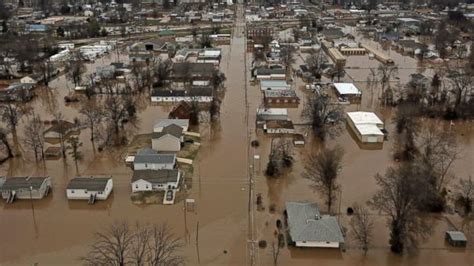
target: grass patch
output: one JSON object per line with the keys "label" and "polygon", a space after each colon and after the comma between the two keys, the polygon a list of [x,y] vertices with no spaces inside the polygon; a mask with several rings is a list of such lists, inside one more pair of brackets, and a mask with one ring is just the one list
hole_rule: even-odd
{"label": "grass patch", "polygon": [[128,146],[127,149],[128,154],[136,154],[138,150],[145,148],[151,148],[152,146],[152,134],[150,133],[148,134],[141,134],[134,136],[134,137]]}
{"label": "grass patch", "polygon": [[144,192],[135,192],[131,194],[131,201],[135,204],[139,205],[146,204],[162,204],[164,197],[164,191],[148,191]]}
{"label": "grass patch", "polygon": [[182,149],[177,153],[177,157],[184,158],[192,160],[197,156],[199,149],[200,146],[195,144],[186,143]]}

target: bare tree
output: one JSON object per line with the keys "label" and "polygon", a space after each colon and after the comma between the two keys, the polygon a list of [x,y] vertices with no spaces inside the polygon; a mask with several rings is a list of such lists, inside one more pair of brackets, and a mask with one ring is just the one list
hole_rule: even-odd
{"label": "bare tree", "polygon": [[295,48],[292,46],[286,46],[282,48],[280,54],[282,64],[285,66],[287,75],[289,75],[291,74],[292,66],[295,62],[296,60],[294,56],[295,54]]}
{"label": "bare tree", "polygon": [[105,105],[108,108],[104,108],[104,118],[106,119],[113,129],[115,143],[117,146],[120,142],[121,129],[123,126],[123,121],[128,118],[128,114],[124,98],[117,95],[112,95],[106,98]]}
{"label": "bare tree", "polygon": [[70,150],[69,153],[69,155],[71,155],[75,163],[77,173],[78,171],[79,173],[78,165],[78,161],[82,160],[83,156],[81,150],[80,152],[80,147],[82,147],[82,143],[79,139],[78,137],[71,137],[67,140],[68,144],[67,149]]}
{"label": "bare tree", "polygon": [[405,161],[413,161],[418,151],[415,142],[418,135],[419,128],[419,124],[417,118],[419,110],[416,105],[410,104],[402,104],[397,107],[397,111],[393,119],[396,127],[395,158]]}
{"label": "bare tree", "polygon": [[283,170],[291,167],[293,163],[292,144],[290,140],[286,139],[278,139],[275,143],[274,140],[276,139],[272,139],[271,151],[270,152],[269,159],[265,173],[268,177],[277,177],[281,174]]}
{"label": "bare tree", "polygon": [[328,148],[324,148],[320,151],[309,156],[308,160],[305,166],[305,170],[302,176],[312,182],[311,186],[325,197],[328,211],[331,214],[331,208],[336,198],[336,193],[340,190],[340,186],[337,182],[338,173],[342,167],[342,159],[345,151],[339,146],[337,146],[332,149]]}
{"label": "bare tree", "polygon": [[30,147],[33,151],[35,156],[35,160],[37,161],[41,158],[44,162],[45,157],[44,154],[45,139],[44,141],[44,125],[41,119],[38,115],[34,115],[31,119],[29,119],[25,127],[25,144]]}
{"label": "bare tree", "polygon": [[468,96],[472,93],[473,89],[474,78],[472,74],[468,71],[467,67],[459,66],[454,69],[450,68],[448,64],[448,76],[452,87],[452,91],[455,95],[455,99],[454,110],[457,111],[462,104],[466,103]]}
{"label": "bare tree", "polygon": [[0,128],[0,143],[6,151],[7,155],[7,157],[0,162],[2,162],[9,159],[10,158],[14,157],[14,155],[10,144],[8,140],[8,131],[5,129],[1,127]]}
{"label": "bare tree", "polygon": [[158,226],[153,226],[151,229],[151,237],[147,247],[149,251],[149,256],[147,260],[149,265],[158,266],[176,266],[184,264],[184,258],[180,255],[178,253],[183,246],[180,238],[177,237],[172,234],[169,227],[165,224]]}
{"label": "bare tree", "polygon": [[66,158],[66,146],[65,144],[66,138],[65,134],[64,134],[66,130],[65,131],[64,124],[65,124],[64,115],[60,112],[56,112],[54,115],[54,119],[53,123],[57,123],[58,127],[57,131],[58,131],[59,138],[60,142],[61,150],[63,158]]}
{"label": "bare tree", "polygon": [[83,115],[84,115],[86,122],[91,132],[90,139],[93,145],[94,145],[94,137],[96,133],[95,130],[97,126],[103,119],[104,115],[104,111],[100,105],[95,101],[89,100],[80,108],[79,112]]}
{"label": "bare tree", "polygon": [[381,90],[383,102],[384,106],[385,105],[392,102],[393,98],[393,92],[391,89],[391,85],[390,83],[392,78],[396,75],[398,75],[398,66],[394,65],[388,65],[380,63],[378,68],[377,73],[379,77],[379,80],[381,84]]}
{"label": "bare tree", "polygon": [[80,259],[87,265],[116,265],[123,266],[129,263],[130,250],[133,242],[134,235],[129,226],[126,222],[122,222],[118,223],[115,223],[110,226],[103,232],[95,232],[95,242],[92,244],[90,252],[85,256]]}
{"label": "bare tree", "polygon": [[6,123],[8,126],[11,132],[14,139],[15,141],[17,138],[17,128],[18,124],[22,118],[28,111],[28,110],[17,105],[15,104],[9,103],[4,105],[0,106],[1,117],[2,121]]}
{"label": "bare tree", "polygon": [[342,106],[334,103],[330,102],[331,101],[329,96],[319,95],[315,94],[308,98],[303,109],[302,116],[311,124],[314,134],[321,140],[325,140],[327,136],[333,137],[337,136],[340,132],[342,123],[344,120],[344,110]]}
{"label": "bare tree", "polygon": [[70,58],[65,62],[65,67],[66,77],[73,82],[75,86],[77,86],[81,83],[83,75],[86,71],[86,67],[83,60],[82,56],[79,51],[77,51],[72,53]]}
{"label": "bare tree", "polygon": [[370,216],[369,212],[365,206],[356,203],[353,207],[354,211],[353,217],[351,218],[350,225],[353,232],[356,240],[361,247],[365,254],[367,254],[373,235],[373,227],[374,227],[372,219]]}
{"label": "bare tree", "polygon": [[320,50],[316,51],[314,51],[310,53],[310,54],[306,59],[306,64],[307,64],[310,71],[314,76],[317,80],[320,80],[322,75],[322,65],[327,62],[326,58],[324,56],[323,52]]}
{"label": "bare tree", "polygon": [[474,200],[474,181],[470,175],[468,178],[459,180],[459,184],[456,187],[457,192],[458,200],[462,205],[465,214],[469,214],[472,210],[472,208]]}
{"label": "bare tree", "polygon": [[417,146],[418,152],[415,159],[416,166],[419,169],[420,175],[428,181],[429,188],[427,200],[424,204],[426,209],[433,211],[440,211],[444,208],[445,202],[443,191],[450,180],[449,171],[451,167],[456,160],[458,156],[457,146],[455,137],[450,131],[440,128],[435,125],[432,125],[422,130],[418,139]]}
{"label": "bare tree", "polygon": [[423,218],[418,209],[418,201],[423,200],[425,193],[423,192],[426,182],[417,174],[416,169],[411,163],[403,163],[396,168],[389,168],[384,176],[377,174],[375,178],[379,188],[369,203],[374,208],[389,216],[388,223],[390,227],[390,246],[393,253],[402,253],[408,248],[416,248],[418,240],[427,236],[431,227],[427,225],[427,219]]}

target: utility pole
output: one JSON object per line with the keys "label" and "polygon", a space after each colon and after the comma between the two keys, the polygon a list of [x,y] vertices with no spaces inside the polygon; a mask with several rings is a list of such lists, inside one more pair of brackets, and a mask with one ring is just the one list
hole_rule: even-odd
{"label": "utility pole", "polygon": [[33,188],[31,185],[29,189],[30,195],[30,200],[31,204],[32,216],[34,224],[34,227],[36,231],[36,221],[34,207],[32,196],[32,192]]}
{"label": "utility pole", "polygon": [[200,264],[200,260],[199,245],[199,221],[197,221],[196,230],[196,243],[195,241],[197,253],[198,264]]}

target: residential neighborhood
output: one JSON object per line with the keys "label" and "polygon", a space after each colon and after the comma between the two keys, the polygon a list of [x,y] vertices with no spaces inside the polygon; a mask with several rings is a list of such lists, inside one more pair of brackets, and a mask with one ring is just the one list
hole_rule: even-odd
{"label": "residential neighborhood", "polygon": [[0,265],[330,265],[474,265],[474,3],[470,0],[311,0],[263,1],[91,0],[0,0],[0,229]]}

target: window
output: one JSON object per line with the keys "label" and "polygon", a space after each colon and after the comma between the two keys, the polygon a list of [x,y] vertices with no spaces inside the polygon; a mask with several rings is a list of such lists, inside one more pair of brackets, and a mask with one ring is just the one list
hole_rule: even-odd
{"label": "window", "polygon": [[135,188],[138,189],[138,185],[135,185]]}
{"label": "window", "polygon": [[86,189],[84,193],[87,194],[88,194],[88,191]]}
{"label": "window", "polygon": [[76,192],[73,190],[70,191],[72,195],[73,194]]}
{"label": "window", "polygon": [[150,188],[148,187],[150,186],[146,185],[146,189]]}

